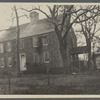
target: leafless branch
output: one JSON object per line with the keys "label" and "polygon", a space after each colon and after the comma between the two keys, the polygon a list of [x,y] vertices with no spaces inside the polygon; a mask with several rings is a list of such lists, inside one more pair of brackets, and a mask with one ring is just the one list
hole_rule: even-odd
{"label": "leafless branch", "polygon": [[68,32],[77,19],[85,13],[87,13],[85,11],[83,12],[82,13],[77,15],[77,17],[73,20],[72,24],[71,22],[65,33],[62,39],[63,40],[66,36]]}
{"label": "leafless branch", "polygon": [[25,8],[21,8],[19,9],[29,12],[33,12],[31,11],[37,10],[44,14],[46,17],[51,19],[51,18],[47,13],[40,9],[40,7],[38,8],[35,7],[30,10],[24,9]]}

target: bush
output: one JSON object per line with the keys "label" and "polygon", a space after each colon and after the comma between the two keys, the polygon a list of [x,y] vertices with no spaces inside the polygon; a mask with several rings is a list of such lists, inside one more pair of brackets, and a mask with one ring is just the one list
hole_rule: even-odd
{"label": "bush", "polygon": [[34,64],[29,64],[27,67],[28,74],[29,73],[46,73],[46,66],[42,64],[32,63]]}

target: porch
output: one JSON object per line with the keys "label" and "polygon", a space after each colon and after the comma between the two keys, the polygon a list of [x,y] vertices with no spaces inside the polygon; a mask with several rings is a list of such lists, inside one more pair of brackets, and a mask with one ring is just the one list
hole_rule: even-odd
{"label": "porch", "polygon": [[72,49],[70,53],[71,53],[71,66],[72,72],[78,73],[85,72],[87,70],[88,66],[88,47],[87,46],[83,46],[81,47],[76,47]]}

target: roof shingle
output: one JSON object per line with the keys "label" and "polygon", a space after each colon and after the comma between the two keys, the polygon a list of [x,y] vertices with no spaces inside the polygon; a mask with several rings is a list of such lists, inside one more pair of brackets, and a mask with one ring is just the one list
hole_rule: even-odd
{"label": "roof shingle", "polygon": [[[20,25],[20,38],[31,36],[37,35],[50,32],[50,31],[54,31],[54,29],[51,24],[46,20],[48,19],[43,19],[41,20],[40,20],[37,22],[33,24],[32,23],[28,23]],[[16,32],[16,27],[14,27],[7,30],[8,31],[2,32],[2,33],[0,37],[0,42],[11,40],[16,39],[16,34],[17,30]]]}

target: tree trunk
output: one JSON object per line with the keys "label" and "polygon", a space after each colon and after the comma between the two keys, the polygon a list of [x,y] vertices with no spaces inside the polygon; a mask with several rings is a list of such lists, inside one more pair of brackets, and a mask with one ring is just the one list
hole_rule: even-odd
{"label": "tree trunk", "polygon": [[17,40],[16,38],[17,46],[17,59],[16,63],[17,61],[16,65],[17,69],[16,67],[17,71],[17,77],[21,76],[20,75],[19,71],[20,73],[20,66],[19,53],[19,34],[20,32],[19,27],[19,23],[18,14],[16,8],[16,6],[14,6],[15,13],[16,17],[17,27]]}
{"label": "tree trunk", "polygon": [[96,60],[94,52],[93,51],[92,59],[94,66],[94,71],[98,70],[97,69],[96,64]]}
{"label": "tree trunk", "polygon": [[[68,64],[67,50],[67,41],[65,42],[66,41],[62,41],[62,37],[61,33],[58,29],[56,25],[55,27],[55,31],[58,39],[59,47],[60,52],[63,64],[63,66],[65,70],[65,74],[71,74],[71,69],[69,65]],[[67,38],[66,37],[66,39],[67,39]],[[70,58],[69,57],[69,59],[70,59]]]}
{"label": "tree trunk", "polygon": [[89,38],[87,42],[88,52],[88,70],[91,70],[89,71],[93,70],[92,58],[91,53],[91,42]]}
{"label": "tree trunk", "polygon": [[[64,70],[65,68],[65,74],[71,74],[71,68],[70,67],[72,66],[69,66],[68,61],[67,55],[67,51],[63,45],[64,44],[60,45],[60,51],[62,59]],[[70,57],[69,58],[70,60]]]}

